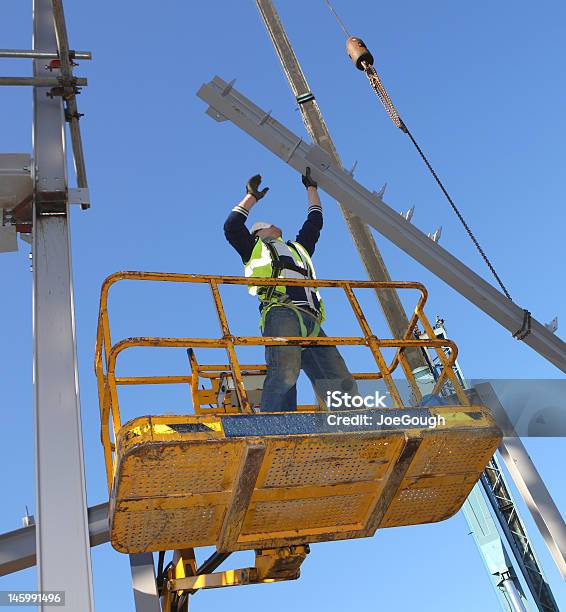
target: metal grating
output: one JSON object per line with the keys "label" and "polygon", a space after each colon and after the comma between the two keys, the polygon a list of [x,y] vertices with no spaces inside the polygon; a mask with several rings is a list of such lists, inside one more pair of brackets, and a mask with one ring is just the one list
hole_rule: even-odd
{"label": "metal grating", "polygon": [[[127,434],[136,424],[125,425],[121,434],[111,508],[111,541],[118,550],[131,553],[210,545],[228,545],[232,551],[367,536],[374,532],[381,510],[373,516],[372,508],[388,508],[381,526],[408,525],[441,520],[450,516],[459,508],[499,442],[493,435],[490,423],[477,423],[463,431],[460,423],[454,432],[423,432],[423,440],[396,494],[395,466],[405,445],[405,433],[401,431],[328,434],[289,434],[223,438],[223,432],[203,434],[197,427],[204,416],[177,417],[179,428],[164,427],[158,417],[153,417],[145,442],[141,443]],[[233,515],[235,502],[233,493],[242,465],[246,444],[265,444],[266,449],[256,482],[250,484],[242,528],[229,543],[220,540],[226,532],[225,518]],[[407,469],[401,461],[398,469]]]}
{"label": "metal grating", "polygon": [[203,493],[223,491],[232,487],[233,468],[240,460],[242,446],[233,444],[205,443],[188,446],[179,444],[165,445],[161,444],[147,445],[142,452],[136,452],[129,456],[124,463],[119,486],[119,498],[124,499],[137,499],[148,497],[170,495],[181,495],[193,492]]}
{"label": "metal grating", "polygon": [[267,488],[292,487],[310,485],[325,485],[374,480],[380,478],[386,470],[390,454],[398,445],[397,441],[378,439],[359,439],[342,437],[340,441],[333,439],[302,439],[290,444],[284,441],[273,444],[266,459],[267,471],[264,478],[258,482],[258,487]]}
{"label": "metal grating", "polygon": [[[469,431],[428,434],[424,439],[393,502],[389,508],[380,527],[387,527],[440,521],[449,517],[459,510],[497,445],[499,439],[494,436],[475,436],[471,439]],[[453,479],[456,475],[462,476],[457,482],[450,482],[447,475]]]}
{"label": "metal grating", "polygon": [[243,535],[258,533],[286,531],[297,531],[322,527],[327,527],[354,524],[359,522],[365,517],[370,499],[370,495],[360,494],[353,494],[319,498],[312,498],[282,501],[258,502],[248,515],[242,531]]}
{"label": "metal grating", "polygon": [[471,444],[470,437],[470,431],[460,433],[450,432],[429,435],[425,437],[409,471],[409,477],[415,474],[426,475],[448,473],[470,473],[478,465],[478,475],[489,460],[493,453],[495,437],[476,438]]}
{"label": "metal grating", "polygon": [[219,528],[218,506],[193,506],[184,508],[168,509],[155,508],[140,512],[122,511],[118,510],[114,515],[112,531],[112,543],[115,548],[122,552],[136,553],[150,551],[174,549],[185,546],[204,546],[215,540],[216,534]]}
{"label": "metal grating", "polygon": [[[468,493],[461,484],[439,486],[406,488],[398,494],[388,510],[380,527],[388,527],[412,524],[435,522],[447,518],[456,512],[466,499]],[[469,489],[473,486],[471,482]]]}

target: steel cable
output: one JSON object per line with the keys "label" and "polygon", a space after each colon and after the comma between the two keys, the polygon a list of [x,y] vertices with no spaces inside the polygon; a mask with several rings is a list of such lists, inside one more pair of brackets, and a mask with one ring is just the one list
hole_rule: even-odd
{"label": "steel cable", "polygon": [[364,70],[373,89],[390,117],[397,127],[407,134],[432,175],[444,194],[450,205],[465,229],[470,238],[507,298],[512,299],[510,294],[475,236],[429,161],[414,137],[401,118],[398,113],[373,66],[371,66],[364,62]]}
{"label": "steel cable", "polygon": [[[458,208],[414,137],[405,124],[398,113],[379,77],[374,67],[366,61],[362,61],[361,64],[372,88],[391,119],[397,127],[407,134],[424,162],[445,196],[454,212],[458,218],[495,279],[505,295],[508,299],[512,300],[511,296],[509,292],[489,259]],[[331,4],[330,0],[324,0],[345,34],[350,38],[349,32]],[[374,62],[372,58],[369,62]]]}

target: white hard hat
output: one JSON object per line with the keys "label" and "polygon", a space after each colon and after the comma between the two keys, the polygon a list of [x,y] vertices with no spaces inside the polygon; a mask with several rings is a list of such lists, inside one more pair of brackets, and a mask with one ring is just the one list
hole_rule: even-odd
{"label": "white hard hat", "polygon": [[267,229],[273,226],[272,225],[271,223],[263,222],[264,221],[259,221],[255,223],[254,223],[251,229],[251,233],[254,234],[259,230],[263,229]]}

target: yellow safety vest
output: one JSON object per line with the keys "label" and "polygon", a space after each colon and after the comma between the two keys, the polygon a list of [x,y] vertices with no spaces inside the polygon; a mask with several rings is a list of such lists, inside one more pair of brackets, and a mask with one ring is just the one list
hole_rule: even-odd
{"label": "yellow safety vest", "polygon": [[[278,257],[275,246],[270,247],[263,240],[258,237],[255,244],[250,258],[245,265],[245,276],[252,278],[296,278],[298,273],[285,267],[279,267],[273,260]],[[273,287],[249,285],[248,290],[251,295],[258,295],[263,304],[262,315],[260,323],[262,330],[266,314],[273,306],[283,306],[291,308],[297,314],[301,328],[302,335],[307,336],[306,330],[301,313],[301,308],[288,300],[285,285],[278,285]],[[304,269],[306,277],[316,279],[314,267],[309,254],[299,242],[291,242],[286,243],[297,267]],[[308,291],[312,291],[316,295],[319,305],[320,317],[311,335],[318,335],[321,323],[325,320],[324,305],[318,289],[314,288],[306,288],[308,298]]]}

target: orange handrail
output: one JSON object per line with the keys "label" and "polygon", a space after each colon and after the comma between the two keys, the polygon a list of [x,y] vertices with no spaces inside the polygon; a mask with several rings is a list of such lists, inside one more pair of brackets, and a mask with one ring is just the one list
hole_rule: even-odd
{"label": "orange handrail", "polygon": [[[286,286],[331,287],[343,289],[364,335],[357,337],[279,337],[233,336],[231,332],[218,287],[222,285],[250,285],[250,279],[243,277],[130,271],[112,274],[102,283],[94,364],[97,378],[101,418],[101,438],[104,449],[108,482],[111,487],[114,470],[114,442],[121,426],[117,385],[185,383],[194,386],[193,376],[116,377],[116,362],[119,354],[130,347],[183,347],[224,348],[227,353],[229,365],[241,407],[245,411],[251,410],[235,350],[235,346],[284,345],[351,345],[368,346],[375,360],[379,371],[369,377],[383,379],[396,406],[401,407],[402,401],[391,374],[400,364],[418,402],[422,396],[403,350],[409,348],[430,348],[435,350],[443,367],[432,393],[438,393],[448,378],[462,404],[469,405],[469,401],[452,368],[457,356],[457,347],[451,340],[437,339],[423,309],[427,298],[426,288],[418,282],[384,282],[308,279],[285,279]],[[126,338],[112,345],[108,313],[108,297],[110,286],[124,280],[207,284],[210,288],[222,335],[216,338],[187,337],[183,338],[144,337]],[[362,289],[416,289],[421,293],[402,339],[382,339],[373,334],[353,290]],[[281,284],[281,279],[265,279],[253,278],[254,285],[267,286]],[[398,348],[390,365],[385,362],[381,349]],[[428,338],[414,338],[419,322]],[[112,432],[109,427],[110,417],[112,421]]]}

